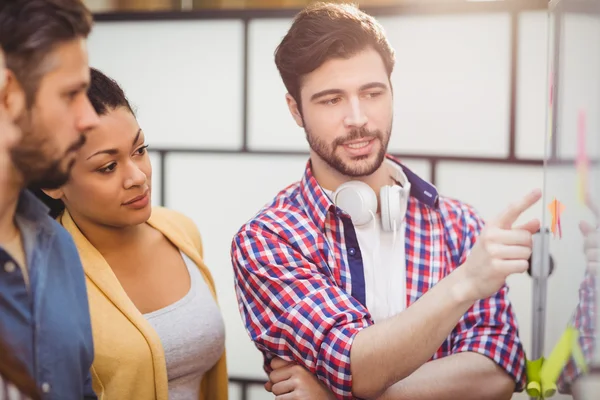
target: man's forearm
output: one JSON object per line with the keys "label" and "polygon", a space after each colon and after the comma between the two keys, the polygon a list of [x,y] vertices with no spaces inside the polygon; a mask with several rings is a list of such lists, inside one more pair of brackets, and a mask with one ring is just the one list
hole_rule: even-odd
{"label": "man's forearm", "polygon": [[407,377],[430,359],[455,327],[460,319],[474,303],[469,295],[459,268],[437,284],[412,305],[401,313],[387,320],[364,329],[356,335],[351,348],[351,368],[353,379],[353,395],[362,398],[377,398],[390,386]]}
{"label": "man's forearm", "polygon": [[427,400],[431,399],[442,400],[453,400],[457,399],[466,400],[503,400],[511,398],[516,384],[511,377],[491,359],[476,353],[464,352],[428,362],[406,378],[390,387],[378,400]]}

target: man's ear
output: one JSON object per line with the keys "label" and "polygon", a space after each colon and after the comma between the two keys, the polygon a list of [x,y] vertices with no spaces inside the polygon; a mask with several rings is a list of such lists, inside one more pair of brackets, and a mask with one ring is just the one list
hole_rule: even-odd
{"label": "man's ear", "polygon": [[304,127],[303,119],[300,110],[299,106],[295,99],[288,93],[286,95],[286,101],[291,114],[298,126],[302,128]]}
{"label": "man's ear", "polygon": [[26,105],[26,99],[25,92],[23,88],[12,71],[7,69],[0,72],[5,74],[5,86],[3,90],[0,90],[0,107],[4,108],[12,122],[14,122],[22,115]]}
{"label": "man's ear", "polygon": [[57,189],[42,189],[42,190],[46,195],[55,200],[59,200],[63,198],[64,194],[64,193],[61,187]]}

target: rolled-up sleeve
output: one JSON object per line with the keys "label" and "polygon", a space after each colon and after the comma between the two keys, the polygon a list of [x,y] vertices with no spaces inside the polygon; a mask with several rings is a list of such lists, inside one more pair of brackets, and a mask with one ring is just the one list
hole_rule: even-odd
{"label": "rolled-up sleeve", "polygon": [[[515,390],[520,392],[524,389],[526,381],[525,372],[525,354],[522,343],[519,337],[517,322],[510,302],[508,298],[509,288],[505,285],[491,297],[476,302],[462,318],[453,332],[453,349],[454,353],[469,351],[481,354],[491,359],[511,376],[515,382]],[[465,210],[462,228],[462,242],[459,260],[457,266],[464,263],[484,226],[484,222],[472,207],[467,206]]]}
{"label": "rolled-up sleeve", "polygon": [[231,253],[234,272],[236,293],[243,322],[252,340],[265,357],[265,371],[270,372],[268,362],[275,356],[291,361],[296,361],[318,377],[339,399],[352,399],[352,377],[350,363],[350,350],[356,333],[373,323],[365,307],[338,286],[326,272],[325,266],[318,266],[280,235],[258,224],[251,224],[236,235],[233,241]]}

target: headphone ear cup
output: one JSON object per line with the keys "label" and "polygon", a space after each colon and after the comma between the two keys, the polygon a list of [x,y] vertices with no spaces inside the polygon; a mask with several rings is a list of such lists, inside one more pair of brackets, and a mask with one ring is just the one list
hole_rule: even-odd
{"label": "headphone ear cup", "polygon": [[349,214],[352,220],[353,224],[358,226],[366,224],[371,221],[377,210],[377,197],[372,189],[365,183],[358,181],[351,181],[343,184],[334,192],[333,197],[334,204],[345,212]]}
{"label": "headphone ear cup", "polygon": [[395,185],[393,186],[383,186],[380,191],[381,215],[381,220],[383,231],[391,232],[400,227],[404,216],[402,211],[400,193],[403,189],[400,187]]}

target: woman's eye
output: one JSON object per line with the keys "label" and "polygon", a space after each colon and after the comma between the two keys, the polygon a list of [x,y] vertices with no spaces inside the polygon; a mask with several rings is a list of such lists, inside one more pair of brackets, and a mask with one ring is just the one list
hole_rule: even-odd
{"label": "woman's eye", "polygon": [[142,155],[146,153],[148,146],[149,145],[144,145],[146,146],[143,146],[136,150],[136,152],[138,155]]}
{"label": "woman's eye", "polygon": [[109,173],[114,171],[116,167],[116,163],[111,163],[111,164],[105,167],[98,170],[98,172],[103,173]]}

